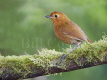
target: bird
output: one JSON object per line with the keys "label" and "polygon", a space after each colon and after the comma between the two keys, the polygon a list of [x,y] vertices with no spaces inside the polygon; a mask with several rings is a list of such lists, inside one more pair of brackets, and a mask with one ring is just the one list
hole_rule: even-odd
{"label": "bird", "polygon": [[[70,50],[69,52],[72,53],[73,49],[74,50],[81,44],[85,41],[91,43],[93,42],[89,40],[89,39],[80,27],[66,16],[64,13],[55,11],[53,12],[49,15],[45,16],[46,18],[50,18],[52,20],[54,27],[54,32],[57,38],[63,42],[70,45],[76,45],[71,49]],[[61,57],[61,61],[67,56],[65,55],[64,55]]]}

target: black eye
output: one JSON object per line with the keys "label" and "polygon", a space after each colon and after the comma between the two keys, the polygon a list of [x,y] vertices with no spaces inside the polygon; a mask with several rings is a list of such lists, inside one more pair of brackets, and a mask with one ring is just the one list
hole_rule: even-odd
{"label": "black eye", "polygon": [[58,16],[59,15],[55,15],[56,19]]}

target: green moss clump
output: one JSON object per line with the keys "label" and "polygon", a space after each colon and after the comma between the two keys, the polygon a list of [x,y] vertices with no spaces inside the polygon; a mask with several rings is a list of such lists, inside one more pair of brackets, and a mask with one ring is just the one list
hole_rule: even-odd
{"label": "green moss clump", "polygon": [[[84,65],[80,63],[82,62],[79,62],[79,59],[84,57],[85,58],[86,58],[88,62],[93,62],[93,63],[98,61],[102,61],[101,62],[105,60],[105,56],[107,56],[107,37],[105,36],[103,36],[103,39],[102,39],[97,42],[97,41],[91,44],[91,43],[86,42],[82,44],[70,54],[71,53],[67,54],[69,56],[68,59],[73,59],[78,63],[76,64]],[[70,49],[71,48],[67,48],[67,49],[64,50],[66,51]]]}
{"label": "green moss clump", "polygon": [[[37,55],[38,54],[32,55],[27,55],[13,56],[9,56],[3,57],[5,56],[0,56],[0,75],[4,74],[4,71],[7,71],[6,74],[11,74],[13,77],[16,73],[17,75],[16,77],[22,76],[23,78],[27,78],[25,77],[30,74],[35,74],[41,71],[43,71],[49,74],[48,69],[50,67],[59,67],[65,69],[67,68],[65,67],[69,65],[69,62],[75,61],[79,66],[83,66],[85,62],[83,63],[81,62],[81,58],[86,58],[87,62],[89,62],[93,63],[99,61],[103,61],[105,60],[105,56],[107,56],[107,37],[105,36],[103,36],[103,39],[102,39],[97,42],[97,41],[91,44],[86,42],[84,43],[76,49],[71,53],[69,53],[69,50],[72,48],[67,48],[62,51],[64,52],[59,52],[54,50],[42,49],[42,51],[38,51],[39,54]],[[64,61],[63,61],[61,65],[56,65],[60,59],[63,54],[66,54],[67,56]]]}

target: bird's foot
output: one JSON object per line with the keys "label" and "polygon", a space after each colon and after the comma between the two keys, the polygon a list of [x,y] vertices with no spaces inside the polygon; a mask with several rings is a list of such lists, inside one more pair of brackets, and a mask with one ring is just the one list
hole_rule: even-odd
{"label": "bird's foot", "polygon": [[61,57],[59,62],[57,63],[56,64],[56,65],[60,65],[62,63],[66,56],[67,55],[63,54],[62,57]]}

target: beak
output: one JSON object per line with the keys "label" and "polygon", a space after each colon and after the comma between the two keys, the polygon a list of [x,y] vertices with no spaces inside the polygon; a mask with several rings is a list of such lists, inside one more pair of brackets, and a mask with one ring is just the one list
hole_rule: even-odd
{"label": "beak", "polygon": [[49,15],[46,15],[48,16],[44,16],[47,18],[53,18]]}

